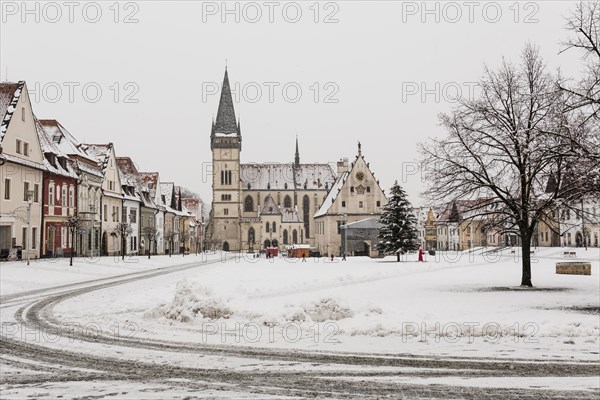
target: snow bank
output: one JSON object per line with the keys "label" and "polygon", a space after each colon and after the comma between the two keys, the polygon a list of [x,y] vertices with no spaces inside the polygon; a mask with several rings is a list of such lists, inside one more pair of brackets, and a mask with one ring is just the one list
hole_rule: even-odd
{"label": "snow bank", "polygon": [[162,304],[157,307],[148,313],[147,317],[162,317],[181,322],[189,322],[195,319],[210,320],[227,319],[234,313],[231,309],[222,299],[215,297],[211,289],[193,282],[191,283],[184,279],[177,284],[176,291],[173,301],[168,304]]}

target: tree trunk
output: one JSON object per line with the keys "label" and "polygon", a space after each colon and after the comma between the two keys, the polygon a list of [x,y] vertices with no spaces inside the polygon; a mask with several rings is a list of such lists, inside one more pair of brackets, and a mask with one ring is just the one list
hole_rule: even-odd
{"label": "tree trunk", "polygon": [[521,236],[522,263],[522,276],[521,287],[533,287],[531,279],[531,255],[530,251],[531,247],[531,237],[529,234],[522,232],[520,236]]}

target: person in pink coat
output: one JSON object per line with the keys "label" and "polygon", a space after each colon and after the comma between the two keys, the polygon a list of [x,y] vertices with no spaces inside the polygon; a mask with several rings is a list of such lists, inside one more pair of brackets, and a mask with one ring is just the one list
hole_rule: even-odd
{"label": "person in pink coat", "polygon": [[418,253],[418,261],[420,262],[424,262],[424,252],[421,244],[419,244]]}

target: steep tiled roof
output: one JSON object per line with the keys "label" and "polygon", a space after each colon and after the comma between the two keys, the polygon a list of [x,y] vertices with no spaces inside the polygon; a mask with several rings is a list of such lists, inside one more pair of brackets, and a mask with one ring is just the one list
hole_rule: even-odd
{"label": "steep tiled roof", "polygon": [[21,81],[17,83],[0,83],[0,142],[1,144],[16,108],[17,103],[21,95],[25,82]]}
{"label": "steep tiled roof", "polygon": [[227,68],[225,72],[223,83],[221,91],[221,95],[216,120],[212,128],[212,134],[239,134],[238,124],[237,124],[228,76]]}

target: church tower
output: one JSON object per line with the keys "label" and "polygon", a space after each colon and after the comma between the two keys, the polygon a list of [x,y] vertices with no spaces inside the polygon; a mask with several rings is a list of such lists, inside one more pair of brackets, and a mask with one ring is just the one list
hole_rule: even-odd
{"label": "church tower", "polygon": [[218,242],[221,249],[225,251],[239,251],[241,246],[240,218],[241,214],[241,185],[240,168],[241,136],[240,121],[236,119],[227,70],[226,68],[221,91],[221,95],[216,118],[212,125],[211,136],[212,166],[212,189],[213,193],[211,217],[211,232],[212,240]]}

